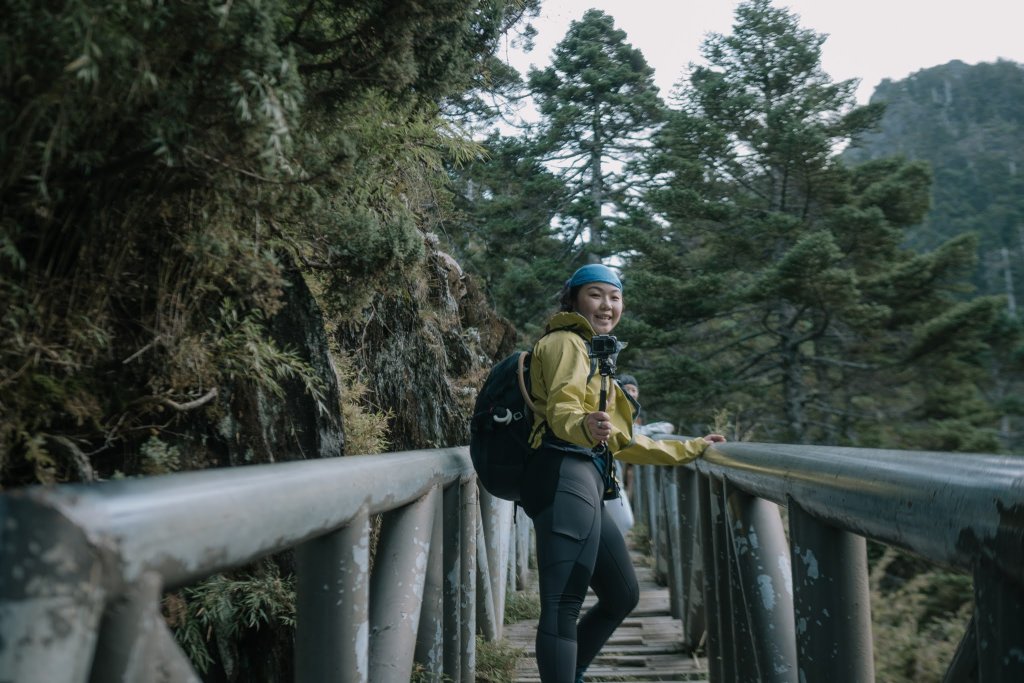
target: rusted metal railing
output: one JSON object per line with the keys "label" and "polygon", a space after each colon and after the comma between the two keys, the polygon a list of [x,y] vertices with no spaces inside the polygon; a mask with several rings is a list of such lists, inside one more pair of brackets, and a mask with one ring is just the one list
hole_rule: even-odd
{"label": "rusted metal railing", "polygon": [[[199,681],[159,613],[162,592],[294,546],[297,566],[296,681],[408,681],[415,660],[435,679],[474,681],[476,632],[499,638],[507,583],[524,580],[523,534],[513,532],[512,504],[479,494],[466,447],[203,471],[85,485],[28,488],[0,494],[0,681],[67,683],[86,681]],[[382,526],[371,572],[369,547],[371,516],[382,514]]]}
{"label": "rusted metal railing", "polygon": [[[639,521],[649,529],[657,569],[669,585],[672,614],[683,621],[685,644],[695,649],[706,632],[710,679],[716,683],[736,681],[862,683],[874,681],[866,538],[899,547],[939,564],[970,573],[974,580],[974,616],[946,673],[945,682],[1016,683],[1024,680],[1024,457],[740,443],[716,446],[694,465],[681,468],[643,467],[635,474],[634,504]],[[781,519],[780,506],[788,511],[788,536]]]}

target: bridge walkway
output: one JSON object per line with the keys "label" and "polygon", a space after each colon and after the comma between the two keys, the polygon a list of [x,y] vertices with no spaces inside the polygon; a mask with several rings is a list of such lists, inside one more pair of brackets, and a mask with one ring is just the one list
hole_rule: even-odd
{"label": "bridge walkway", "polygon": [[[634,547],[631,552],[638,576],[641,593],[638,606],[616,631],[587,672],[586,681],[592,683],[607,681],[641,681],[647,683],[708,682],[707,662],[704,658],[695,656],[683,647],[682,623],[669,614],[669,589],[656,584],[649,557],[642,554]],[[526,654],[518,660],[514,683],[540,683],[536,666],[534,643],[537,620],[532,619],[505,626],[503,636],[510,644],[523,650]],[[595,599],[591,592],[584,604],[585,610]]]}

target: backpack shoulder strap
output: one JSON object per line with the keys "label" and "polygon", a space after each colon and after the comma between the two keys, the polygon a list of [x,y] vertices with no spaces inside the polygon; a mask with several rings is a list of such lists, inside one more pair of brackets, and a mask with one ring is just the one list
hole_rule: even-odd
{"label": "backpack shoulder strap", "polygon": [[522,396],[527,406],[531,411],[535,410],[531,395],[526,386],[525,369],[525,363],[531,352],[520,352],[517,362],[517,375],[519,388]]}

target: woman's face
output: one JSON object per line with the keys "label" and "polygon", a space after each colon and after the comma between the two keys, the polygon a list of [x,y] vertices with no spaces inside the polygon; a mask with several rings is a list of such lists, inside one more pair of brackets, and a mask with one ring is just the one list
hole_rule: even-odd
{"label": "woman's face", "polygon": [[583,285],[578,293],[576,301],[576,311],[585,317],[590,323],[596,334],[610,334],[619,321],[623,308],[622,291],[611,284],[596,282]]}

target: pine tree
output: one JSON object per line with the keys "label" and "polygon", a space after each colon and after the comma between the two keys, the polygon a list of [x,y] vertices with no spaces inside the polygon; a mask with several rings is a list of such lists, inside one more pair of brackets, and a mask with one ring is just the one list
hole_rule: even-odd
{"label": "pine tree", "polygon": [[[958,239],[929,254],[915,254],[900,248],[905,228],[920,221],[928,205],[929,173],[923,164],[884,159],[851,169],[839,162],[837,150],[875,125],[882,108],[853,106],[854,81],[832,82],[819,66],[823,37],[799,26],[798,17],[763,0],[751,0],[738,6],[732,35],[710,35],[701,50],[708,65],[695,67],[680,91],[679,106],[657,138],[648,168],[652,182],[647,198],[657,218],[629,231],[634,250],[626,272],[637,333],[658,349],[638,361],[649,365],[660,400],[672,400],[674,410],[701,410],[701,406],[729,407],[743,424],[757,424],[758,438],[805,442],[938,446],[919,437],[943,422],[969,432],[990,418],[976,388],[977,354],[985,348],[975,331],[988,329],[998,304],[989,298],[957,304],[951,294],[970,267],[974,247],[969,238]],[[947,439],[941,446],[960,447]]]}
{"label": "pine tree", "polygon": [[613,18],[598,10],[588,10],[581,20],[572,23],[566,36],[555,48],[551,66],[530,72],[529,82],[542,116],[540,142],[546,161],[554,167],[569,191],[569,201],[559,210],[559,224],[568,243],[582,245],[580,250],[595,259],[609,254],[606,239],[617,214],[624,210],[634,180],[624,168],[646,146],[649,133],[660,121],[662,105],[653,81],[653,71],[640,52],[626,41],[626,34],[615,27]]}
{"label": "pine tree", "polygon": [[457,190],[455,202],[456,218],[446,232],[456,255],[465,268],[483,279],[485,286],[499,313],[509,318],[520,331],[535,337],[545,316],[554,306],[552,283],[557,283],[571,266],[572,254],[552,226],[558,208],[565,200],[565,187],[534,154],[528,140],[495,134],[483,143],[485,154],[470,163],[452,169],[452,178]]}

